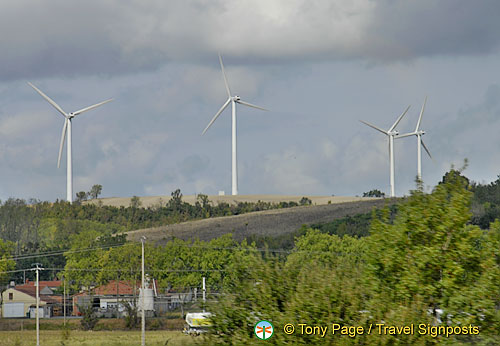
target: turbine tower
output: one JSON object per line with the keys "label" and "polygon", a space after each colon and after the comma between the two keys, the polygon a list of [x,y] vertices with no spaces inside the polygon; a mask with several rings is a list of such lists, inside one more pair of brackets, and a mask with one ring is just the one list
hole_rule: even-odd
{"label": "turbine tower", "polygon": [[67,201],[72,203],[73,199],[72,169],[72,120],[75,116],[100,106],[113,100],[110,99],[79,110],[71,113],[66,113],[59,105],[31,83],[29,82],[27,83],[34,89],[47,101],[58,111],[64,116],[65,120],[63,127],[59,150],[58,161],[57,166],[59,169],[65,139],[67,138]]}
{"label": "turbine tower", "polygon": [[425,109],[427,98],[427,96],[424,100],[418,120],[415,131],[410,133],[399,135],[395,138],[402,138],[415,135],[417,138],[417,177],[418,181],[422,181],[422,174],[421,153],[421,148],[422,146],[431,159],[433,159],[428,149],[422,140],[421,136],[425,134],[426,131],[420,130],[421,119]]}
{"label": "turbine tower", "polygon": [[241,104],[250,107],[266,111],[266,109],[249,103],[241,100],[240,96],[236,95],[232,96],[227,80],[222,59],[221,55],[219,53],[219,59],[223,76],[224,82],[228,97],[227,101],[226,101],[212,119],[204,130],[203,129],[202,136],[207,131],[209,127],[213,124],[218,117],[226,108],[230,103],[232,108],[232,195],[238,195],[237,163],[237,159],[236,116],[236,103]]}
{"label": "turbine tower", "polygon": [[394,174],[394,138],[398,135],[399,131],[395,130],[396,127],[407,112],[411,106],[408,106],[404,112],[400,115],[392,126],[386,131],[376,126],[361,120],[360,121],[366,125],[371,127],[376,130],[388,136],[389,142],[389,150],[390,172],[390,196],[395,198]]}

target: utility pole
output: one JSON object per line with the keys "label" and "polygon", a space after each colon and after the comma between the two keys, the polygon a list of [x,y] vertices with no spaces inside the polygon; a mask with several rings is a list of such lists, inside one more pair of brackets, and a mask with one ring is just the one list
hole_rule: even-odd
{"label": "utility pole", "polygon": [[36,270],[36,339],[37,337],[36,346],[40,346],[39,339],[39,271],[44,269],[40,267],[41,265],[40,263],[36,263],[32,265],[36,267],[35,268],[31,270]]}
{"label": "utility pole", "polygon": [[66,294],[65,279],[63,275],[62,280],[63,278],[63,309],[64,323],[64,327],[66,324]]}
{"label": "utility pole", "polygon": [[203,312],[205,312],[206,298],[206,282],[205,277],[202,277],[202,288],[203,292],[202,290],[203,296]]}
{"label": "utility pole", "polygon": [[147,237],[143,236],[141,237],[142,249],[142,281],[141,285],[142,289],[141,304],[141,322],[142,326],[141,343],[142,346],[145,346],[145,293],[145,275],[144,270],[145,272],[144,255],[144,243]]}

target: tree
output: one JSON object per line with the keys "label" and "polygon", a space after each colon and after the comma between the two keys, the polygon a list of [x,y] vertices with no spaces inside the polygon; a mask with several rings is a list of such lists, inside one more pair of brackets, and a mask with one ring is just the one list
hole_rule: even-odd
{"label": "tree", "polygon": [[306,197],[302,197],[299,202],[299,204],[303,206],[304,205],[311,205],[312,203],[311,199],[310,199]]}
{"label": "tree", "polygon": [[384,193],[377,189],[373,189],[368,192],[364,192],[363,195],[363,197],[385,197],[385,193]]}
{"label": "tree", "polygon": [[79,310],[82,314],[82,318],[80,322],[84,330],[93,330],[98,322],[99,320],[95,313],[94,308],[92,302],[89,303],[85,305],[79,305],[78,308]]}
{"label": "tree", "polygon": [[138,308],[136,300],[134,299],[133,301],[129,301],[123,302],[123,304],[126,310],[125,320],[125,324],[127,329],[132,329],[136,328],[139,324],[139,321]]}
{"label": "tree", "polygon": [[101,194],[102,190],[102,185],[98,184],[94,184],[88,194],[94,199],[97,199],[100,194]]}
{"label": "tree", "polygon": [[81,202],[87,200],[88,196],[88,193],[84,191],[81,191],[76,193],[76,200],[77,202]]}
{"label": "tree", "polygon": [[14,244],[10,242],[0,239],[0,298],[3,291],[7,286],[8,281],[10,277],[10,273],[6,272],[12,270],[16,267],[16,263],[11,259],[14,249]]}
{"label": "tree", "polygon": [[[419,190],[413,191],[407,202],[401,205],[394,220],[390,220],[388,209],[382,217],[373,216],[370,234],[368,238],[368,275],[373,293],[377,297],[373,302],[371,313],[389,324],[402,320],[401,311],[415,310],[414,318],[419,315],[420,323],[424,323],[422,319],[427,319],[429,323],[439,323],[437,310],[444,310],[444,315],[439,318],[453,325],[472,325],[481,327],[481,332],[500,328],[500,319],[498,308],[500,302],[499,271],[498,250],[500,246],[497,224],[486,233],[478,227],[469,224],[471,216],[470,209],[472,194],[468,189],[469,183],[458,171],[452,170],[445,175],[446,179],[435,188],[431,194],[426,194]],[[425,312],[431,311],[431,317]]]}
{"label": "tree", "polygon": [[182,206],[182,194],[180,189],[177,189],[171,193],[171,198],[168,203],[171,208],[175,211],[180,211]]}
{"label": "tree", "polygon": [[133,196],[130,201],[130,207],[135,209],[140,207],[142,203],[139,197],[137,196]]}

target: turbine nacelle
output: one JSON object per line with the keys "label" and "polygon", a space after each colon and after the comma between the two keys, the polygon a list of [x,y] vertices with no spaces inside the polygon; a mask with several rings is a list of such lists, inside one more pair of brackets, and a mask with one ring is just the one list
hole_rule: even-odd
{"label": "turbine nacelle", "polygon": [[236,95],[232,97],[231,96],[231,100],[236,101],[236,102],[241,100],[241,97]]}

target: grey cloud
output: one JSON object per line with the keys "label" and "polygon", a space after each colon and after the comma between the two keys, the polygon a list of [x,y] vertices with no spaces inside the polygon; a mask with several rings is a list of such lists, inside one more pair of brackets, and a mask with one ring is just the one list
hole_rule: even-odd
{"label": "grey cloud", "polygon": [[211,58],[220,51],[242,62],[265,60],[272,62],[343,59],[359,59],[371,62],[385,62],[437,55],[475,55],[493,52],[498,50],[500,25],[496,15],[500,9],[498,1],[471,2],[446,0],[437,2],[428,0],[411,2],[355,0],[346,2],[325,0],[312,2],[308,0],[282,1],[147,1],[101,1],[69,2],[61,0],[47,2],[19,1],[0,3],[0,31],[4,33],[0,38],[0,47],[2,51],[0,79],[44,78],[54,76],[107,75],[124,74],[156,69],[169,61],[198,62]]}
{"label": "grey cloud", "polygon": [[366,39],[368,53],[383,60],[408,59],[422,56],[445,55],[477,55],[491,53],[498,50],[500,38],[497,34],[500,30],[500,25],[497,14],[500,9],[500,4],[496,1],[482,1],[478,2],[445,0],[436,2],[431,0],[415,1],[400,1],[382,0],[377,2],[373,13],[373,20],[370,24]]}

